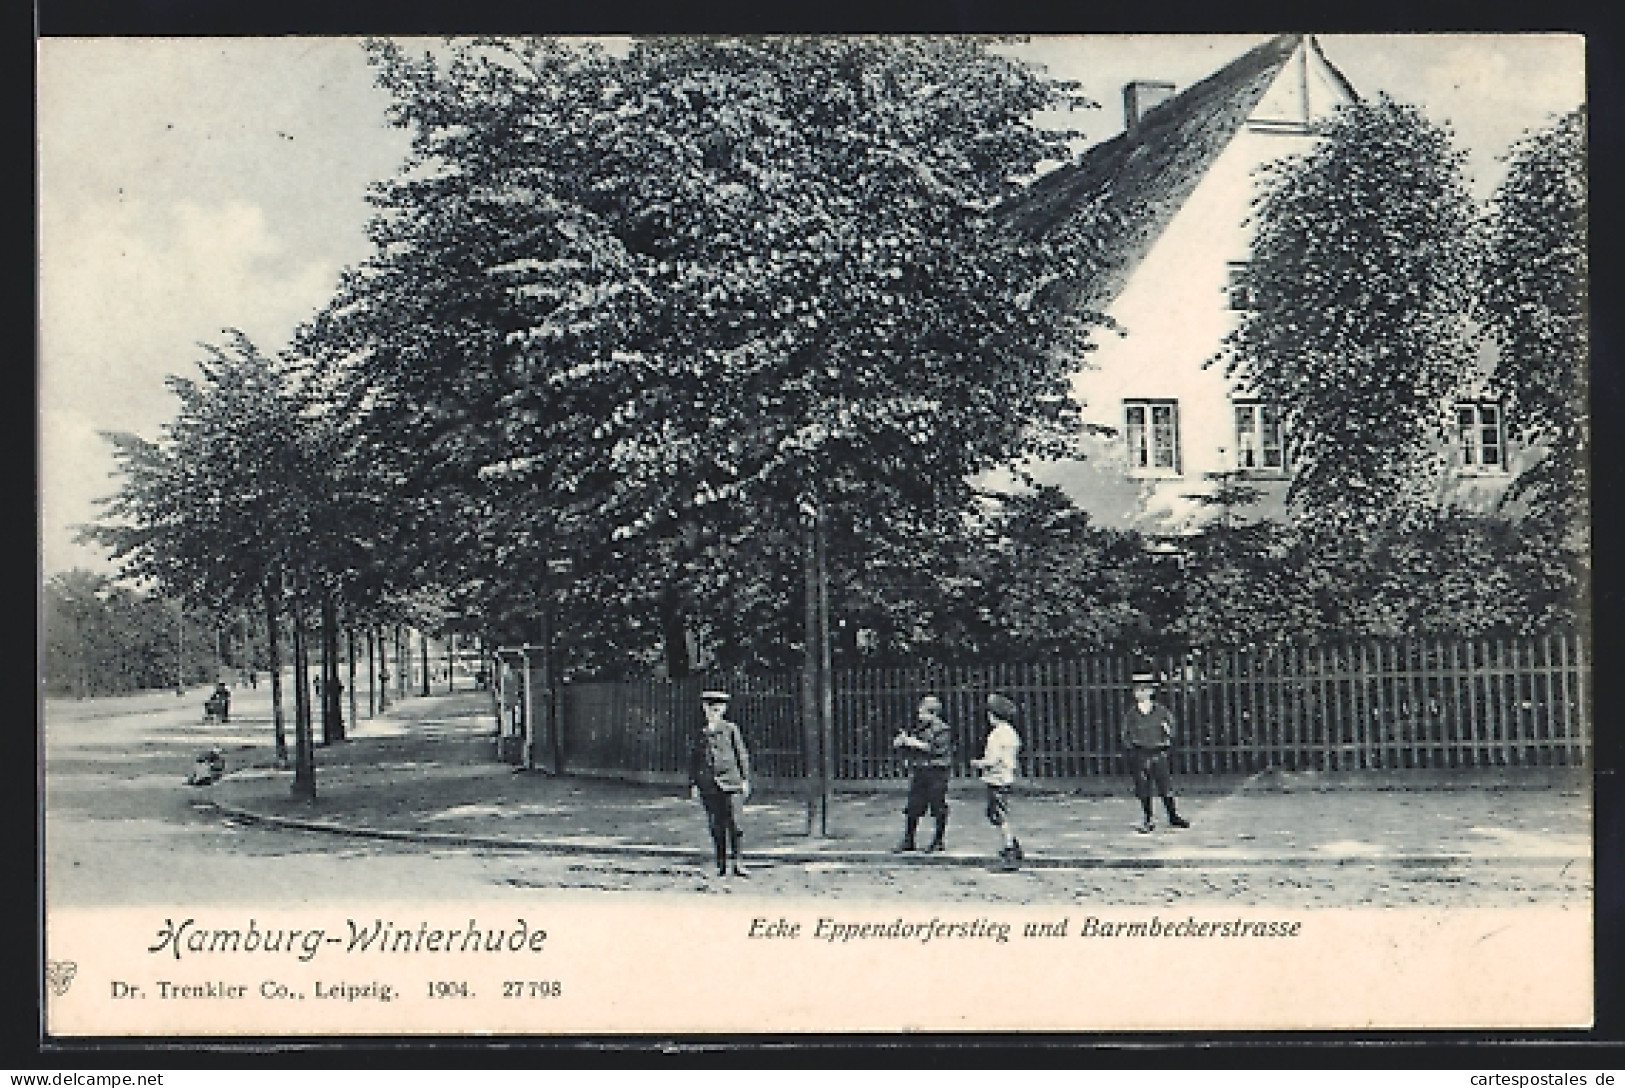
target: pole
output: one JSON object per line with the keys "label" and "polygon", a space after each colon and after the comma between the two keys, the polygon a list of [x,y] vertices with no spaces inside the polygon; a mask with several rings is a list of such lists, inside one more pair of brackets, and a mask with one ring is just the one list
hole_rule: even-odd
{"label": "pole", "polygon": [[820,798],[821,834],[827,837],[829,833],[829,811],[834,755],[832,671],[829,616],[829,595],[827,561],[827,521],[824,510],[820,505],[816,525],[815,553],[818,588],[819,673],[820,774]]}
{"label": "pole", "polygon": [[527,771],[535,769],[536,718],[535,713],[535,697],[530,660],[530,647],[521,647],[520,658],[523,732],[522,737],[522,767]]}
{"label": "pole", "polygon": [[826,799],[821,789],[822,756],[820,747],[819,664],[818,637],[817,532],[815,518],[809,520],[804,529],[804,647],[802,677],[802,705],[806,806],[806,834],[812,836],[815,823],[821,830],[827,827],[827,818],[821,813]]}

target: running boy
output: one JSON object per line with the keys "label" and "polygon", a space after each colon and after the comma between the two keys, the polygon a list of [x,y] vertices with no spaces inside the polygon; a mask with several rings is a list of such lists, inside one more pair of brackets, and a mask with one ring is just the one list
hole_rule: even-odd
{"label": "running boy", "polygon": [[1150,673],[1135,673],[1132,680],[1133,703],[1126,712],[1124,731],[1127,763],[1143,813],[1143,821],[1134,827],[1139,833],[1148,834],[1154,830],[1152,798],[1153,788],[1163,801],[1170,826],[1187,829],[1191,823],[1178,813],[1171,787],[1169,757],[1173,736],[1174,720],[1170,710],[1154,701],[1155,679]]}
{"label": "running boy", "polygon": [[971,760],[971,766],[979,770],[988,791],[987,816],[990,823],[1001,830],[1005,845],[998,853],[1005,870],[1017,869],[1024,855],[1009,819],[1009,798],[1017,770],[1017,759],[1021,741],[1013,725],[1018,712],[1015,704],[1005,696],[995,693],[988,696],[987,707],[990,729],[986,739],[982,758]]}
{"label": "running boy", "polygon": [[708,690],[700,693],[706,722],[695,738],[691,754],[690,795],[699,797],[703,802],[714,847],[718,876],[727,876],[730,851],[734,876],[748,876],[740,860],[741,827],[740,816],[744,802],[751,794],[749,754],[738,727],[724,717],[730,697],[725,691]]}

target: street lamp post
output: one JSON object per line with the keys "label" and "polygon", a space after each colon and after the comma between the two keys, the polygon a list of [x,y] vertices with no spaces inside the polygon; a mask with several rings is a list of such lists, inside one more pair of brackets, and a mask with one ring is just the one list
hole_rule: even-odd
{"label": "street lamp post", "polygon": [[828,595],[825,547],[826,524],[821,501],[815,494],[803,506],[805,585],[804,603],[803,708],[803,741],[807,787],[806,833],[811,836],[815,822],[822,837],[829,834],[829,795],[833,755],[830,723],[833,709],[830,685],[830,652],[828,640]]}
{"label": "street lamp post", "polygon": [[561,695],[555,651],[556,604],[555,595],[562,579],[568,578],[574,571],[574,560],[568,556],[557,556],[547,560],[543,590],[541,651],[544,703],[541,713],[546,727],[553,773],[563,773],[564,752],[559,705]]}

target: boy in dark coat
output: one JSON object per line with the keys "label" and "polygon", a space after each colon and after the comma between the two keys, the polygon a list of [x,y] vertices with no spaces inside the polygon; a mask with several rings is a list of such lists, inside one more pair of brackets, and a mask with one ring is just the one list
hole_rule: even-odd
{"label": "boy in dark coat", "polygon": [[907,760],[911,774],[910,788],[904,812],[905,824],[904,837],[893,852],[916,851],[916,831],[920,819],[928,810],[935,819],[935,832],[926,852],[945,851],[945,834],[948,818],[947,791],[950,773],[951,747],[951,730],[941,715],[943,702],[935,696],[925,696],[919,704],[916,727],[911,731],[900,729],[892,744]]}
{"label": "boy in dark coat", "polygon": [[1154,677],[1148,673],[1135,673],[1132,683],[1133,703],[1126,712],[1124,730],[1127,763],[1143,813],[1143,821],[1134,828],[1141,833],[1150,833],[1154,828],[1152,799],[1153,791],[1162,799],[1171,827],[1188,828],[1191,823],[1179,814],[1172,794],[1169,755],[1172,744],[1174,721],[1171,711],[1154,701],[1156,687]]}
{"label": "boy in dark coat", "polygon": [[724,717],[730,696],[725,691],[707,690],[700,694],[706,722],[695,738],[690,763],[691,796],[697,796],[703,802],[714,847],[718,876],[727,876],[729,856],[731,852],[734,876],[748,875],[740,860],[741,827],[740,816],[744,802],[751,793],[749,754],[738,727]]}

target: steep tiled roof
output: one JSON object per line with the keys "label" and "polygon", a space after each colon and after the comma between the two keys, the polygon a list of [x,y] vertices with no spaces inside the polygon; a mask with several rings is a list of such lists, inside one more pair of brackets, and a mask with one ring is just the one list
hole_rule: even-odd
{"label": "steep tiled roof", "polygon": [[1074,286],[1075,302],[1082,307],[1102,308],[1118,294],[1135,267],[1245,121],[1305,37],[1296,33],[1275,37],[1147,112],[1136,127],[1089,149],[1077,162],[1057,169],[1035,181],[1006,211],[1007,221],[1018,232],[1040,237],[1070,230],[1096,251],[1099,272],[1090,282]]}

